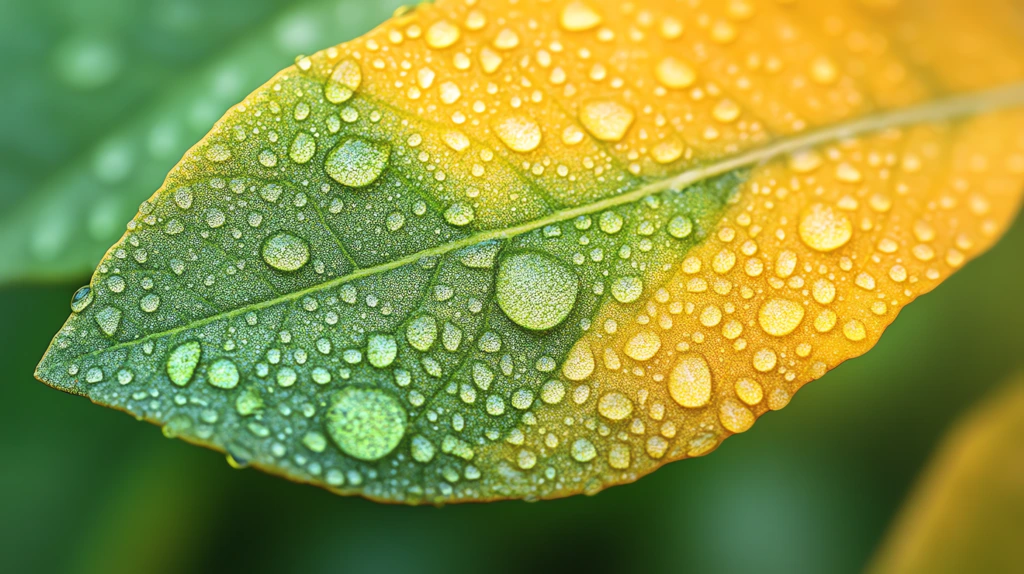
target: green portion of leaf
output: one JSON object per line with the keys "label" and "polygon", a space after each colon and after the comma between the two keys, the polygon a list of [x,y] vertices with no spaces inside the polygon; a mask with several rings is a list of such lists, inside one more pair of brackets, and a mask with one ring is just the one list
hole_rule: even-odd
{"label": "green portion of leaf", "polygon": [[[578,216],[525,200],[520,232],[507,227],[486,228],[484,217],[456,212],[416,146],[389,145],[384,168],[367,177],[339,176],[330,167],[341,153],[359,156],[352,170],[364,170],[386,149],[372,142],[402,142],[430,126],[400,110],[383,107],[369,96],[356,95],[340,114],[357,121],[334,123],[340,108],[318,100],[322,85],[301,74],[291,74],[267,85],[243,111],[235,111],[169,177],[164,191],[145,204],[93,276],[89,305],[71,317],[39,368],[39,375],[57,386],[165,425],[165,433],[225,449],[236,462],[249,462],[303,480],[379,498],[410,501],[531,495],[531,481],[506,477],[499,455],[484,448],[515,436],[517,426],[532,417],[529,407],[544,400],[535,390],[560,377],[556,369],[605,300],[634,301],[667,275],[672,261],[706,236],[743,175],[735,172],[679,190],[648,194],[606,210],[591,204]],[[275,179],[270,164],[285,162],[297,136],[317,127],[316,152],[308,162],[288,164],[288,180]],[[552,320],[529,301],[551,274],[553,295],[575,281],[579,288]],[[531,185],[511,162],[495,162],[490,174],[495,186],[511,180]],[[230,141],[241,129],[247,134],[271,121],[277,145],[255,137]],[[336,392],[349,381],[367,391],[351,396]],[[507,293],[495,294],[495,276],[505,273]],[[357,420],[345,414],[360,404],[369,414]],[[205,160],[228,149],[231,157],[221,164]],[[309,106],[310,113],[297,122],[294,111]],[[454,489],[452,472],[466,480]],[[215,425],[203,412],[217,412]],[[540,266],[519,265],[543,258]]]}
{"label": "green portion of leaf", "polygon": [[[399,2],[362,2],[355,0],[305,0],[291,3],[258,1],[239,14],[234,5],[168,2],[126,6],[111,0],[109,10],[69,13],[68,21],[40,25],[39,48],[36,56],[20,55],[18,61],[47,62],[49,74],[28,75],[26,83],[12,84],[12,98],[2,111],[6,129],[0,140],[8,164],[1,168],[8,183],[0,193],[0,205],[6,208],[0,222],[0,239],[8,253],[0,262],[0,281],[80,276],[95,266],[97,256],[116,240],[134,207],[151,193],[180,156],[200,137],[227,107],[241,99],[252,87],[291,61],[294,56],[358,34],[386,18]],[[65,10],[41,3],[13,3],[11,10],[28,13],[4,22],[22,22]],[[92,141],[67,141],[65,133],[103,134]],[[0,36],[16,43],[23,31],[9,30]],[[135,12],[145,12],[149,28],[138,26]],[[54,101],[39,101],[38,93],[51,94]],[[41,181],[34,173],[50,173]]]}

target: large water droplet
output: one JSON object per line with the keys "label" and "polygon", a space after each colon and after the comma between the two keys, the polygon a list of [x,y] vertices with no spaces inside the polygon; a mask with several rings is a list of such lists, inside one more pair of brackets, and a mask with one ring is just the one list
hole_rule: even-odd
{"label": "large water droplet", "polygon": [[212,386],[223,389],[232,389],[237,385],[239,378],[239,374],[237,368],[233,362],[227,359],[220,359],[212,364],[207,371],[207,377],[208,381]]}
{"label": "large water droplet", "polygon": [[94,296],[90,286],[83,286],[74,293],[71,302],[71,308],[73,312],[78,313],[87,308],[93,300]]}
{"label": "large water droplet", "polygon": [[376,389],[353,387],[347,387],[332,397],[331,405],[326,414],[326,429],[329,436],[345,454],[364,461],[373,461],[384,457],[395,449],[405,434],[407,422],[407,414],[395,398],[383,391]]}
{"label": "large water droplet", "polygon": [[696,81],[696,71],[688,63],[673,57],[666,57],[659,62],[655,69],[655,73],[658,81],[668,88],[679,89],[690,87]]}
{"label": "large water droplet", "polygon": [[527,329],[543,330],[555,327],[567,317],[575,303],[578,290],[578,280],[570,269],[553,257],[539,252],[520,252],[507,257],[501,261],[496,282],[496,296],[500,308],[513,322]]}
{"label": "large water droplet", "polygon": [[709,367],[703,356],[692,354],[681,356],[676,362],[670,374],[668,386],[670,395],[679,405],[689,408],[695,408],[704,406],[710,401],[712,388],[712,375]]}
{"label": "large water droplet", "polygon": [[344,59],[336,66],[326,84],[324,92],[326,98],[331,102],[335,104],[340,104],[350,99],[361,83],[362,78],[361,71],[359,64],[354,59]]}
{"label": "large water droplet", "polygon": [[475,217],[475,213],[473,208],[469,203],[459,201],[452,204],[444,213],[445,220],[450,224],[454,226],[461,227],[467,225],[473,221]]}
{"label": "large water droplet", "polygon": [[494,130],[501,141],[513,151],[524,153],[536,149],[540,144],[542,136],[540,126],[532,119],[526,116],[514,115],[503,118],[494,124]]}
{"label": "large water droplet", "polygon": [[437,323],[433,316],[427,315],[423,315],[410,322],[406,330],[406,337],[409,343],[416,349],[424,352],[430,349],[436,340],[438,332]]}
{"label": "large water droplet", "polygon": [[579,0],[575,0],[567,4],[562,10],[560,16],[560,23],[563,28],[568,31],[583,31],[591,29],[602,23],[602,16],[593,8],[587,4]]}
{"label": "large water droplet", "polygon": [[802,241],[808,246],[815,250],[824,252],[831,251],[843,246],[851,239],[853,229],[852,224],[848,218],[829,205],[816,203],[804,210],[799,225],[799,234]]}
{"label": "large water droplet", "polygon": [[95,320],[101,331],[108,336],[113,336],[117,331],[120,325],[122,314],[121,310],[116,307],[108,306],[97,312],[95,316]]}
{"label": "large water droplet", "polygon": [[385,368],[392,364],[397,355],[397,343],[392,336],[383,334],[374,334],[369,336],[367,346],[367,358],[371,365],[378,368]]}
{"label": "large water droplet", "polygon": [[801,323],[805,313],[804,307],[799,303],[785,299],[775,298],[764,303],[759,311],[758,320],[763,330],[770,335],[781,337],[792,333]]}
{"label": "large water droplet", "polygon": [[603,141],[615,142],[621,140],[633,122],[635,116],[632,109],[614,100],[595,100],[584,103],[579,112],[580,121],[584,128],[596,138]]}
{"label": "large water droplet", "polygon": [[389,161],[391,149],[387,143],[368,140],[357,137],[352,137],[343,141],[329,153],[325,162],[325,171],[329,176],[340,184],[355,188],[364,187],[374,182],[382,173]]}
{"label": "large water droplet", "polygon": [[461,31],[456,25],[446,20],[439,20],[430,26],[427,30],[425,37],[426,42],[431,48],[438,49],[446,48],[454,44],[461,37]]}
{"label": "large water droplet", "polygon": [[169,377],[174,384],[180,386],[185,386],[190,382],[201,357],[201,346],[199,342],[195,341],[191,341],[180,345],[171,352],[168,358],[166,368]]}
{"label": "large water droplet", "polygon": [[280,232],[266,239],[262,249],[262,257],[269,266],[282,271],[295,271],[303,267],[309,261],[309,248],[307,243],[302,239],[294,235],[284,232]]}

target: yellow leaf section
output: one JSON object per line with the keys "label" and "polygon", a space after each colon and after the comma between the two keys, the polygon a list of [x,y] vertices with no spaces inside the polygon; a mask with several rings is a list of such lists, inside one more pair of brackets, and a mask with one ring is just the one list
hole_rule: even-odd
{"label": "yellow leaf section", "polygon": [[1013,572],[1020,568],[1020,540],[1024,539],[1024,523],[1020,519],[1024,506],[1024,489],[1021,484],[1024,446],[1020,439],[1024,431],[1024,380],[1019,376],[975,408],[951,432],[927,469],[868,571],[878,574],[981,572]]}
{"label": "yellow leaf section", "polygon": [[[594,440],[581,439],[568,446],[578,461],[604,458],[602,476],[586,485],[588,491],[634,479],[665,462],[709,453],[729,435],[746,431],[765,411],[782,409],[801,386],[872,347],[903,306],[928,291],[995,242],[1017,212],[1024,183],[1024,113],[1004,112],[971,119],[890,129],[810,149],[756,167],[706,242],[680,258],[672,279],[647,291],[642,309],[609,301],[561,366],[573,406],[539,410],[537,427],[554,429],[565,422],[567,411],[598,414]],[[756,2],[738,1],[681,4],[570,2],[561,13],[593,12],[586,47],[563,37],[565,51],[595,54],[594,63],[555,71],[553,76],[582,87],[563,98],[567,108],[585,92],[578,114],[583,130],[598,139],[617,143],[607,150],[634,174],[655,177],[678,159],[696,161],[731,155],[754,144],[881,110],[1021,81],[1024,40],[1010,22],[1020,22],[1020,12],[1008,2]],[[602,114],[618,116],[614,101],[643,112],[624,133],[620,124],[588,124],[588,100],[608,106]],[[648,54],[601,51],[602,42],[619,34],[651,42]],[[504,459],[514,460],[521,447],[544,449],[544,433],[505,449]],[[618,61],[625,76],[618,84],[599,82]]]}
{"label": "yellow leaf section", "polygon": [[672,279],[653,291],[641,312],[611,304],[594,320],[594,328],[576,347],[562,369],[567,378],[585,381],[597,396],[598,413],[611,420],[600,406],[605,396],[623,396],[636,414],[621,447],[643,438],[642,448],[629,449],[640,459],[630,470],[667,460],[704,455],[730,434],[747,431],[760,414],[786,406],[795,391],[843,361],[868,351],[903,306],[931,289],[993,243],[1016,214],[1024,182],[1024,112],[997,114],[953,125],[931,125],[887,132],[776,160],[755,170],[706,242],[686,254]]}

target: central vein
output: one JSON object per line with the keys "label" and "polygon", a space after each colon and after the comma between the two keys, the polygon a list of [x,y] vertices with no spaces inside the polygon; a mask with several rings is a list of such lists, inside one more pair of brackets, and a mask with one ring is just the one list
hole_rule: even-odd
{"label": "central vein", "polygon": [[512,227],[481,232],[450,243],[423,250],[387,263],[361,269],[347,275],[271,299],[220,313],[191,323],[91,352],[88,356],[133,345],[141,341],[165,336],[251,311],[298,299],[302,296],[414,263],[423,258],[441,255],[488,240],[511,238],[543,227],[638,201],[648,196],[667,190],[679,190],[704,180],[742,168],[762,163],[804,149],[881,130],[931,122],[947,121],[1002,109],[1024,106],[1024,83],[1017,83],[989,90],[954,96],[910,107],[879,113],[778,140],[769,144],[707,165],[695,167],[668,178],[639,187],[635,190],[581,206],[554,212],[544,217]]}

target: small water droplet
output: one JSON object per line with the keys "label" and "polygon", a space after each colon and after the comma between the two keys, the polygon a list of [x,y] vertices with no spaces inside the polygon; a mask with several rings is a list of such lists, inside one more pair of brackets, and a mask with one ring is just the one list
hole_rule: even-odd
{"label": "small water droplet", "polygon": [[232,389],[237,385],[239,378],[239,374],[237,368],[233,362],[227,359],[220,359],[212,364],[207,371],[207,378],[210,385],[222,389]]}
{"label": "small water droplet", "polygon": [[704,406],[710,401],[712,389],[712,377],[710,369],[706,361],[702,356],[694,354],[679,356],[669,376],[668,386],[670,395],[679,405],[689,408],[696,408]]}
{"label": "small water droplet", "polygon": [[521,115],[514,115],[503,118],[494,124],[494,130],[500,140],[513,151],[524,153],[536,149],[540,144],[542,136],[540,126],[531,118]]}
{"label": "small water droplet", "polygon": [[635,117],[633,110],[627,106],[613,100],[593,100],[583,104],[579,113],[579,119],[584,128],[596,138],[603,141],[615,142],[622,139],[633,122]]}
{"label": "small water droplet", "polygon": [[598,412],[604,417],[615,422],[626,418],[633,412],[633,404],[626,396],[621,393],[616,391],[605,393],[598,401]]}
{"label": "small water droplet", "polygon": [[371,365],[378,368],[385,368],[391,365],[396,357],[398,348],[396,340],[392,336],[384,334],[374,334],[369,336],[367,346],[367,358]]}
{"label": "small water droplet", "polygon": [[803,319],[806,310],[800,303],[780,298],[773,298],[764,303],[759,310],[758,319],[763,330],[770,335],[780,337],[790,334],[799,326]]}
{"label": "small water droplet", "polygon": [[601,24],[602,20],[601,16],[594,8],[582,1],[576,0],[564,6],[560,15],[560,23],[563,28],[568,31],[582,31],[589,30]]}
{"label": "small water droplet", "polygon": [[303,267],[309,261],[309,246],[304,240],[294,235],[284,232],[280,232],[266,239],[263,245],[262,252],[262,258],[272,268],[288,272],[295,271]]}
{"label": "small water droplet", "polygon": [[346,58],[337,65],[326,83],[324,93],[327,100],[335,104],[340,104],[350,99],[361,83],[362,77],[360,66],[354,59]]}
{"label": "small water droplet", "polygon": [[612,283],[611,286],[612,295],[618,302],[626,304],[634,302],[641,296],[643,288],[643,282],[639,277],[633,276],[626,276],[615,279]]}
{"label": "small water droplet", "polygon": [[799,234],[802,241],[809,247],[818,251],[825,252],[834,250],[846,244],[852,237],[853,226],[849,219],[831,206],[819,203],[815,203],[804,210],[799,225]]}

